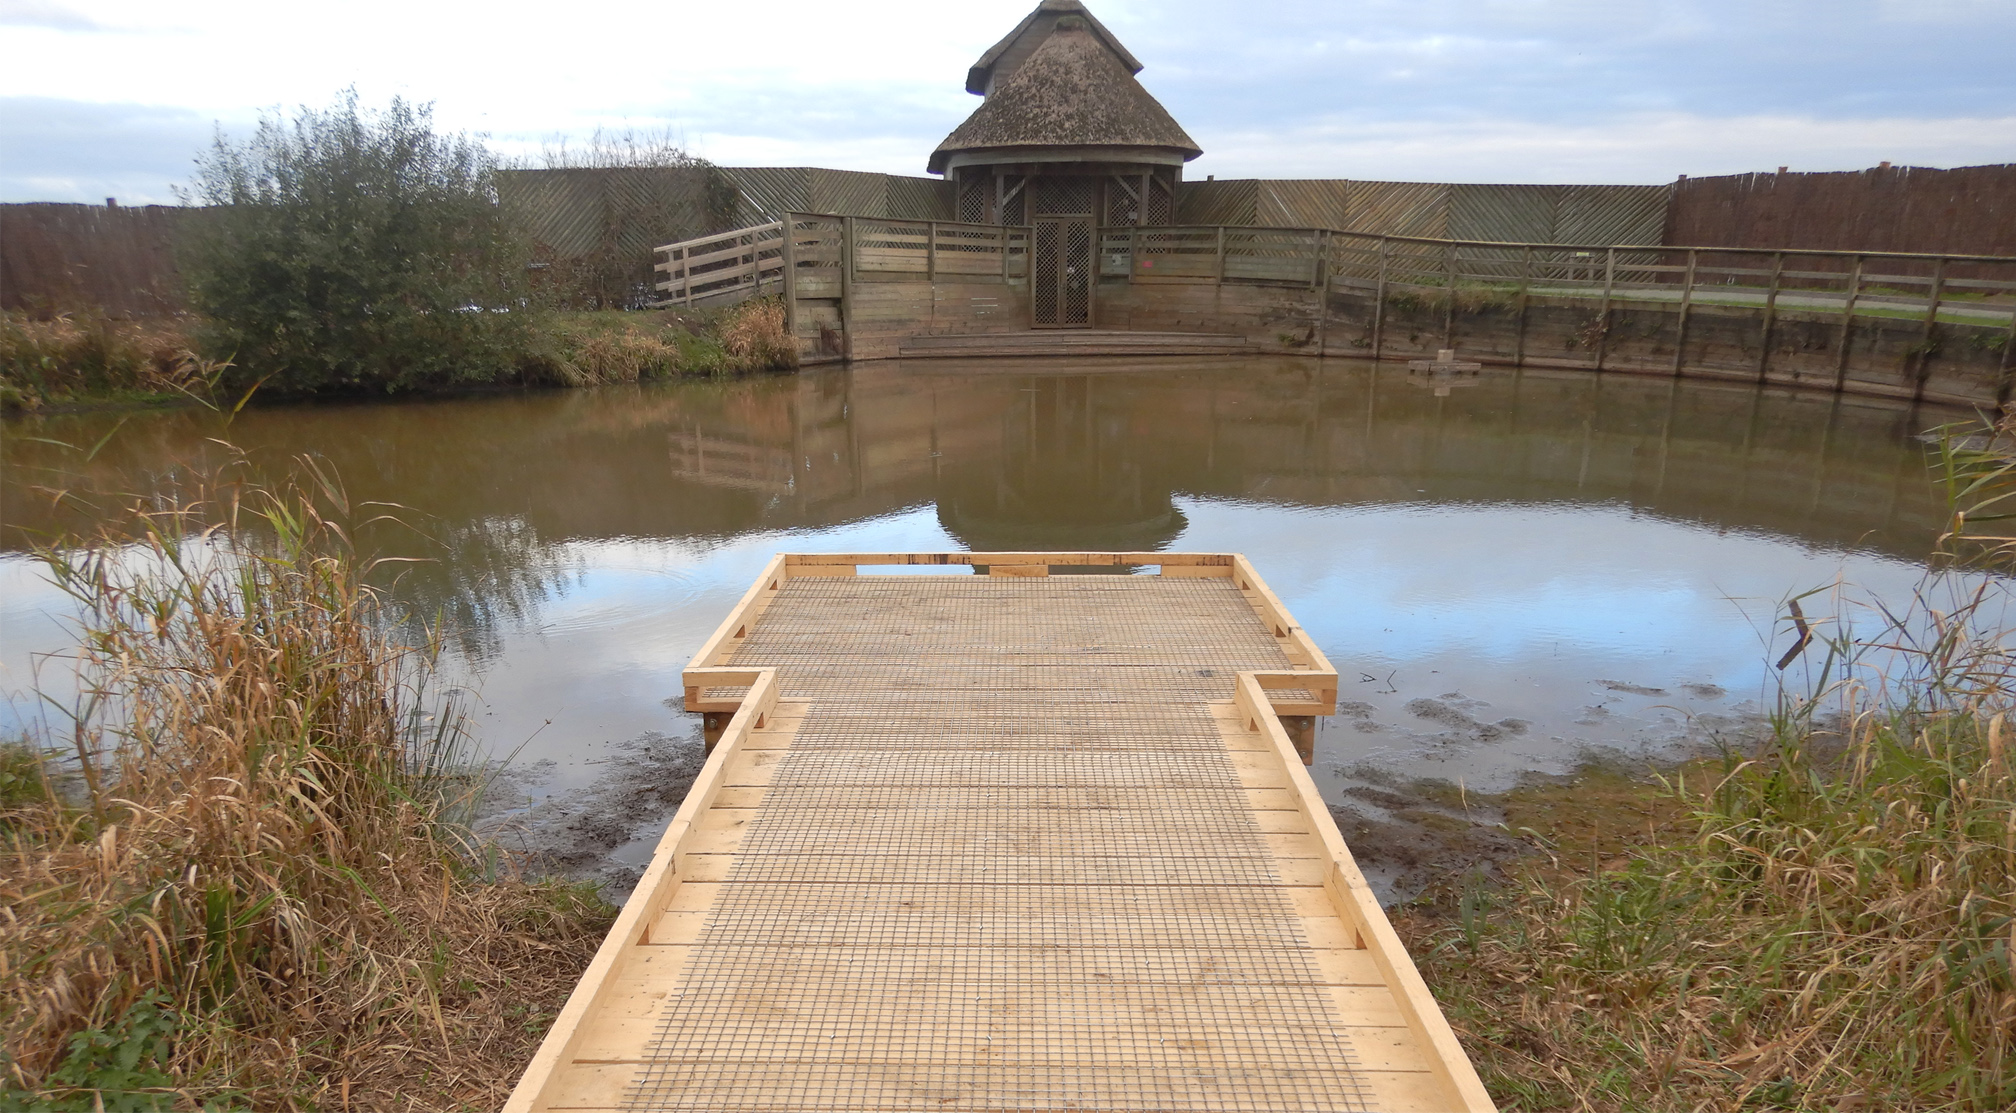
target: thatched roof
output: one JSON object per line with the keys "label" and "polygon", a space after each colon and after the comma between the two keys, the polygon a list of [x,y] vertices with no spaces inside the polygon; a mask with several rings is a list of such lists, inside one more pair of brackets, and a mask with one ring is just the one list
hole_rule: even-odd
{"label": "thatched roof", "polygon": [[1025,56],[1051,32],[1058,19],[1066,15],[1078,15],[1088,27],[1127,67],[1130,74],[1138,74],[1144,67],[1107,28],[1078,0],[1044,0],[1007,35],[984,54],[969,70],[966,87],[968,92],[978,95],[987,95],[990,80],[1006,78]]}
{"label": "thatched roof", "polygon": [[1153,148],[1179,154],[1186,161],[1203,153],[1164,108],[1135,79],[1129,62],[1116,55],[1087,23],[1064,22],[1003,82],[998,82],[989,98],[932,153],[928,170],[942,174],[953,153],[990,149],[1044,147]]}

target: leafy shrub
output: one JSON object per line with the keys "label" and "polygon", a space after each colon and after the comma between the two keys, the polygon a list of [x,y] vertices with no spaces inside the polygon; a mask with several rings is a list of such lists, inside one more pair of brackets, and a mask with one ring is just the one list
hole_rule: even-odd
{"label": "leafy shrub", "polygon": [[495,204],[491,156],[467,136],[436,134],[429,109],[395,98],[385,111],[360,110],[354,89],[325,112],[303,108],[290,125],[268,116],[250,141],[240,146],[220,135],[199,166],[192,198],[217,208],[197,229],[185,265],[193,304],[210,322],[202,337],[208,353],[235,361],[239,386],[261,381],[278,392],[393,391],[509,377],[525,326],[520,291],[524,254]]}

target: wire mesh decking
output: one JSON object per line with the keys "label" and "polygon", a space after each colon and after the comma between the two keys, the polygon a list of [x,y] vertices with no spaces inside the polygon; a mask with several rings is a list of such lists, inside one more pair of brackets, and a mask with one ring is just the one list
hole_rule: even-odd
{"label": "wire mesh decking", "polygon": [[970,1110],[1313,1111],[1489,1108],[1465,1063],[1436,1069],[1436,1032],[1415,1032],[1355,925],[1329,903],[1330,872],[1289,750],[1245,729],[1267,715],[1238,702],[1243,673],[1294,673],[1299,701],[1334,692],[1334,675],[1311,645],[1248,598],[1265,590],[1226,565],[1218,576],[886,576],[768,573],[688,675],[689,702],[733,696],[744,703],[702,775],[710,800],[683,809],[660,855],[677,881],[661,900],[647,877],[634,942],[619,922],[604,981],[572,1001],[514,1100],[515,1108],[711,1111]]}

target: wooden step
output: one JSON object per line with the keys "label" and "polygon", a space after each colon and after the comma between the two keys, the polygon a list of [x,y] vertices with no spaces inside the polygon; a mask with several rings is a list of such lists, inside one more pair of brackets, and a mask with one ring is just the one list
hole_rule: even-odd
{"label": "wooden step", "polygon": [[898,348],[901,357],[1092,355],[1182,355],[1243,354],[1257,352],[1259,347],[1243,336],[1232,335],[1081,329],[1060,329],[976,334],[936,334],[907,337]]}

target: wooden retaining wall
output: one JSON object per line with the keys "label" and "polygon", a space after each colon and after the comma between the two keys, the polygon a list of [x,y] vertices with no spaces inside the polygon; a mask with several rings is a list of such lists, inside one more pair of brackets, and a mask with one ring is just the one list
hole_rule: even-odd
{"label": "wooden retaining wall", "polygon": [[[2016,368],[2016,257],[1643,246],[1586,246],[1379,236],[1324,229],[1211,227],[1107,228],[1100,235],[1091,325],[1104,331],[1235,336],[1263,352],[1409,359],[1451,347],[1484,362],[1731,379],[1975,405],[2007,402]],[[796,215],[787,218],[792,325],[807,360],[892,358],[909,337],[950,334],[1029,333],[1027,229]]]}

